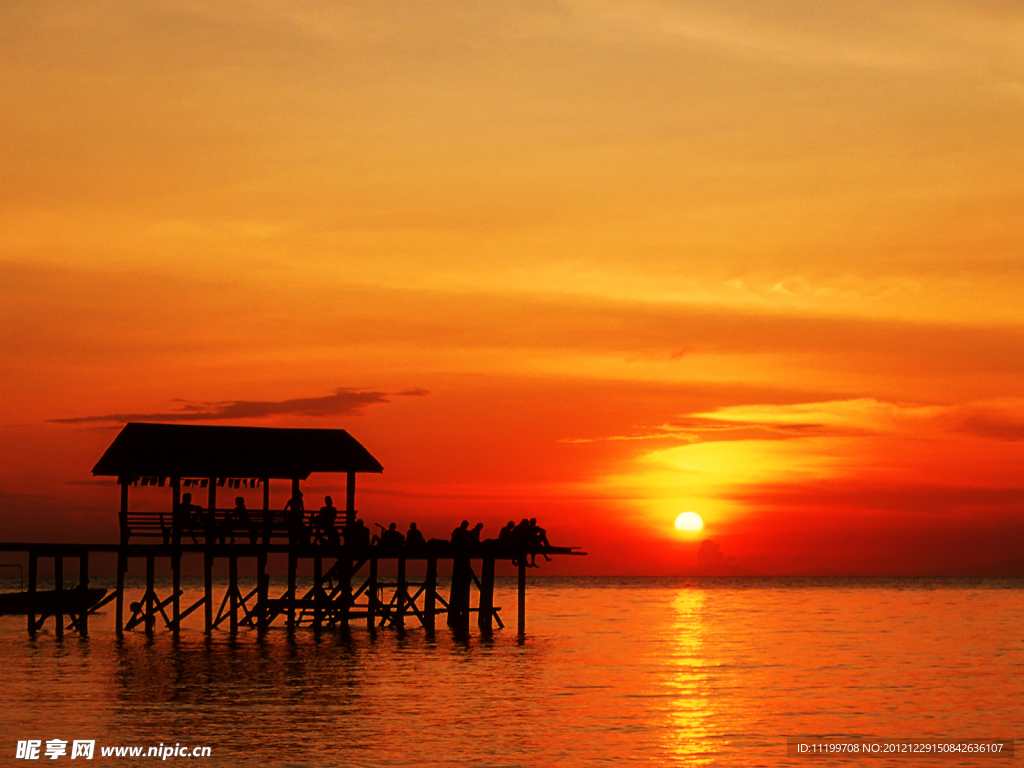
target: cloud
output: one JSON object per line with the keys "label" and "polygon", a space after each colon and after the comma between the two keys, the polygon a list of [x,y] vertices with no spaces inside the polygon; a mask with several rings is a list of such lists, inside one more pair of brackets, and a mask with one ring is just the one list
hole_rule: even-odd
{"label": "cloud", "polygon": [[[736,418],[735,413],[744,409],[723,407],[714,412],[686,415],[663,425],[641,429],[631,434],[586,438],[563,438],[560,443],[585,443],[603,441],[633,441],[671,439],[688,443],[705,442],[763,440],[789,440],[802,438],[863,436],[876,433],[874,428],[846,423],[831,412],[847,404],[840,402],[802,403],[779,405],[757,405],[754,413],[766,417],[758,419]],[[817,420],[800,420],[801,415],[817,417]],[[848,401],[855,403],[864,401]]]}
{"label": "cloud", "polygon": [[408,389],[393,393],[345,388],[338,388],[333,395],[277,401],[251,401],[241,400],[197,403],[181,400],[182,404],[178,410],[167,412],[145,413],[119,413],[47,420],[51,423],[68,424],[144,421],[201,421],[263,418],[281,415],[319,416],[338,415],[358,415],[368,406],[390,402],[391,396],[424,396],[428,394],[427,390],[419,388]]}

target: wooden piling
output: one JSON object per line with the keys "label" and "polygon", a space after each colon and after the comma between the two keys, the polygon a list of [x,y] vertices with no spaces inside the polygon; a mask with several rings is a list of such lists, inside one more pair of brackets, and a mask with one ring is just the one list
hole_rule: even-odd
{"label": "wooden piling", "polygon": [[229,624],[231,633],[236,633],[238,628],[238,579],[237,556],[232,554],[229,559]]}
{"label": "wooden piling", "polygon": [[314,578],[314,586],[312,592],[314,601],[313,622],[313,629],[318,630],[322,629],[323,613],[322,603],[326,596],[321,584],[323,576],[322,557],[318,552],[313,556]]}
{"label": "wooden piling", "polygon": [[[30,605],[34,605],[35,601],[35,594],[37,590],[37,580],[38,560],[37,555],[33,550],[29,554],[29,583],[28,590]],[[36,630],[36,615],[33,613],[28,613],[28,631],[30,636],[34,637]]]}
{"label": "wooden piling", "polygon": [[116,632],[119,637],[123,634],[124,622],[124,600],[125,574],[127,570],[127,556],[123,549],[118,552],[117,569],[116,596]]}
{"label": "wooden piling", "polygon": [[337,622],[343,627],[347,629],[353,600],[352,579],[352,575],[354,563],[350,556],[347,555],[339,561],[341,565],[341,572],[338,577],[339,587],[340,614]]}
{"label": "wooden piling", "polygon": [[435,629],[436,605],[437,591],[437,557],[429,557],[427,561],[427,565],[424,588],[424,609],[423,613],[424,621],[424,626],[427,631],[433,633]]}
{"label": "wooden piling", "polygon": [[518,569],[518,636],[525,636],[526,618],[526,555],[521,555],[519,560]]}
{"label": "wooden piling", "polygon": [[[82,549],[79,555],[79,588],[84,591],[88,589],[89,581],[88,569],[89,557],[89,553],[87,549]],[[79,616],[78,621],[78,628],[80,636],[84,637],[88,637],[88,617],[89,613],[88,609],[84,609]]]}
{"label": "wooden piling", "polygon": [[172,572],[172,630],[176,635],[180,629],[181,558],[181,551],[176,549],[173,553],[171,558]]}
{"label": "wooden piling", "polygon": [[406,566],[406,559],[403,555],[398,557],[398,569],[396,589],[396,625],[400,628],[404,628],[405,620],[407,597]]}
{"label": "wooden piling", "polygon": [[294,629],[296,622],[295,600],[297,599],[296,572],[297,566],[297,557],[292,549],[288,555],[288,589],[287,593],[288,605],[288,609],[287,628]]}
{"label": "wooden piling", "polygon": [[495,560],[492,556],[483,559],[480,583],[480,592],[478,618],[478,625],[481,631],[488,634],[492,633],[492,618],[494,610],[494,592]]}
{"label": "wooden piling", "polygon": [[469,559],[464,556],[457,556],[453,559],[452,578],[448,611],[448,625],[459,632],[467,632],[469,625],[470,592],[472,580],[472,573]]}
{"label": "wooden piling", "polygon": [[261,552],[257,557],[257,603],[256,608],[257,614],[256,621],[258,633],[262,634],[267,631],[268,623],[269,577],[266,572],[267,564],[267,556],[266,552]]}
{"label": "wooden piling", "polygon": [[367,620],[367,629],[374,629],[376,618],[380,613],[377,594],[378,590],[378,559],[375,557],[371,557],[369,574],[367,586],[368,601]]}
{"label": "wooden piling", "polygon": [[204,581],[205,601],[204,605],[205,633],[210,634],[213,628],[213,581],[212,577],[213,559],[213,555],[208,551],[204,553]]}
{"label": "wooden piling", "polygon": [[155,594],[154,590],[155,576],[155,559],[153,555],[148,555],[146,559],[146,590],[144,603],[145,621],[145,630],[147,634],[152,634],[156,621],[155,614]]}
{"label": "wooden piling", "polygon": [[55,637],[60,640],[63,636],[64,625],[63,627],[64,614],[61,607],[63,587],[63,557],[57,554],[54,558],[54,584],[56,596],[55,623]]}

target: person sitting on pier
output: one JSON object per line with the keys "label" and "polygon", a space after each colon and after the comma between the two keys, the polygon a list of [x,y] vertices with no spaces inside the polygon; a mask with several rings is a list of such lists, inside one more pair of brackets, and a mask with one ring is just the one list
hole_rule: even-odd
{"label": "person sitting on pier", "polygon": [[481,543],[481,535],[483,527],[483,523],[477,523],[473,528],[466,533],[465,544],[468,546],[473,547]]}
{"label": "person sitting on pier", "polygon": [[[546,535],[546,530],[538,526],[536,518],[530,518],[530,525],[534,546],[540,549],[545,560],[550,562],[551,560],[543,550],[548,549],[551,547]],[[536,553],[533,553],[533,562],[535,568],[536,566],[535,561]]]}
{"label": "person sitting on pier", "polygon": [[365,550],[369,548],[371,544],[371,538],[370,531],[361,519],[357,519],[350,525],[346,525],[344,529],[345,546],[356,548],[358,550]]}
{"label": "person sitting on pier", "polygon": [[180,529],[183,534],[187,533],[192,539],[193,543],[198,543],[196,536],[196,529],[202,527],[202,518],[203,508],[192,503],[192,497],[191,493],[184,493],[181,498],[178,508],[177,513]]}
{"label": "person sitting on pier", "polygon": [[337,515],[337,510],[333,505],[331,496],[325,496],[325,505],[321,508],[314,521],[314,543],[327,543],[332,545],[336,545],[340,543],[340,538],[335,526]]}
{"label": "person sitting on pier", "polygon": [[295,495],[285,504],[284,510],[288,524],[290,538],[293,542],[308,544],[309,540],[309,531],[305,522],[305,514],[304,505],[302,500],[303,494],[297,491]]}
{"label": "person sitting on pier", "polygon": [[405,538],[397,529],[397,524],[392,522],[386,530],[382,525],[378,524],[382,531],[379,536],[374,535],[371,544],[377,544],[383,549],[390,551],[395,551],[399,550],[404,546]]}
{"label": "person sitting on pier", "polygon": [[453,547],[458,548],[464,548],[468,543],[468,538],[470,534],[468,528],[469,524],[468,520],[463,520],[459,527],[453,530],[450,541]]}
{"label": "person sitting on pier", "polygon": [[507,548],[511,546],[514,540],[515,521],[510,521],[500,530],[497,541],[500,547]]}
{"label": "person sitting on pier", "polygon": [[514,528],[511,535],[514,547],[517,552],[517,559],[513,560],[513,564],[518,565],[520,557],[524,559],[529,555],[531,559],[526,563],[527,567],[538,567],[535,562],[536,554],[536,540],[535,533],[531,525],[530,521],[524,518]]}
{"label": "person sitting on pier", "polygon": [[415,522],[411,522],[408,532],[405,539],[405,544],[406,548],[412,551],[421,551],[426,548],[426,542],[422,533],[418,528]]}

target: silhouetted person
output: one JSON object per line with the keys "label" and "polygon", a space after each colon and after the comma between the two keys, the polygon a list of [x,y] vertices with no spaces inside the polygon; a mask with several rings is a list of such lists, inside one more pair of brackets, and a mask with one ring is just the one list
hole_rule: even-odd
{"label": "silhouetted person", "polygon": [[252,540],[252,534],[251,519],[248,511],[245,506],[244,498],[240,496],[235,499],[235,508],[227,513],[224,525],[225,531],[230,537],[230,542],[235,544],[235,538],[234,533],[237,528],[240,532],[244,530],[250,534]]}
{"label": "silhouetted person", "polygon": [[421,531],[417,527],[416,523],[412,521],[405,539],[406,547],[411,550],[423,550],[426,546],[426,542]]}
{"label": "silhouetted person", "polygon": [[477,523],[471,530],[467,531],[466,538],[466,544],[470,546],[481,544],[481,534],[483,527],[483,523]]}
{"label": "silhouetted person", "polygon": [[[534,546],[540,549],[541,553],[547,562],[552,559],[543,551],[551,547],[546,535],[546,530],[538,526],[536,518],[531,518],[530,524]],[[535,563],[536,551],[533,555],[534,567],[536,567]]]}
{"label": "silhouetted person", "polygon": [[357,519],[350,525],[346,525],[344,529],[345,545],[363,550],[370,547],[371,543],[371,535],[370,531],[365,524],[362,519]]}
{"label": "silhouetted person", "polygon": [[371,532],[369,528],[362,519],[357,519],[354,524],[356,529],[356,541],[359,546],[364,549],[368,549],[371,544]]}
{"label": "silhouetted person", "polygon": [[305,514],[304,505],[302,499],[303,495],[301,492],[297,492],[285,505],[284,510],[288,524],[290,536],[293,541],[303,543],[308,543],[308,531],[305,524]]}
{"label": "silhouetted person", "polygon": [[378,525],[382,530],[380,536],[374,536],[371,543],[378,543],[382,549],[391,551],[400,549],[404,544],[405,538],[397,529],[397,524],[392,522],[386,530],[379,523]]}
{"label": "silhouetted person", "polygon": [[515,525],[514,521],[509,521],[500,531],[497,541],[500,547],[509,547],[513,544]]}
{"label": "silhouetted person", "polygon": [[[529,520],[524,518],[520,523],[516,524],[511,534],[512,543],[517,553],[517,559],[512,562],[518,566],[520,559],[525,559],[533,544],[533,532],[531,528]],[[536,567],[534,555],[534,562],[527,563],[528,567]]]}
{"label": "silhouetted person", "polygon": [[459,548],[466,546],[468,542],[469,531],[468,528],[469,524],[468,520],[463,520],[459,527],[453,530],[450,541],[454,547]]}
{"label": "silhouetted person", "polygon": [[193,543],[198,543],[195,533],[197,527],[202,528],[203,521],[202,520],[203,508],[192,503],[192,498],[191,493],[184,493],[181,498],[177,513],[181,530],[183,534],[187,533],[192,539]]}
{"label": "silhouetted person", "polygon": [[320,510],[316,517],[315,522],[314,539],[317,543],[326,542],[330,544],[339,544],[339,536],[335,526],[338,511],[333,505],[331,496],[325,496],[325,504]]}

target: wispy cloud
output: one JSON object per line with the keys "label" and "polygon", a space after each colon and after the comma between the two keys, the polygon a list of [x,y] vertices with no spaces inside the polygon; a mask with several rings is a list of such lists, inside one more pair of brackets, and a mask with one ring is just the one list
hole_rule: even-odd
{"label": "wispy cloud", "polygon": [[359,414],[368,406],[390,402],[392,397],[413,396],[424,396],[428,394],[427,390],[420,388],[391,392],[337,388],[334,394],[320,397],[298,398],[279,401],[257,401],[241,400],[194,403],[182,399],[177,410],[162,412],[136,413],[117,413],[54,419],[49,419],[49,423],[76,424],[141,421],[198,421],[264,418],[278,415],[321,416]]}

